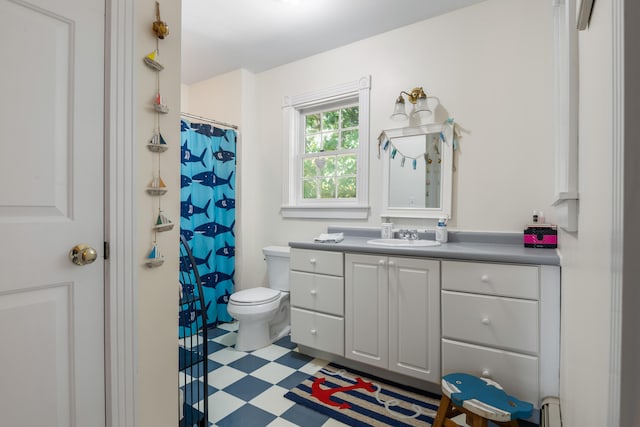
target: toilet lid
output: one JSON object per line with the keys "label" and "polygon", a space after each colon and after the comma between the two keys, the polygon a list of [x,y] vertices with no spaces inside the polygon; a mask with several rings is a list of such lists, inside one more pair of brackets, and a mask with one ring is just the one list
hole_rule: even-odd
{"label": "toilet lid", "polygon": [[274,289],[262,287],[256,287],[233,293],[230,298],[230,301],[237,304],[246,305],[252,305],[265,304],[277,300],[280,296],[280,292]]}

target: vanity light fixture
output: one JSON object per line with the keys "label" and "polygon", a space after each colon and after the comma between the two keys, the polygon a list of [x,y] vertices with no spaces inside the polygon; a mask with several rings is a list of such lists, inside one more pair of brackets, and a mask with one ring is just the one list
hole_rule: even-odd
{"label": "vanity light fixture", "polygon": [[427,117],[432,114],[432,113],[428,106],[427,100],[427,96],[422,87],[416,87],[409,92],[401,91],[395,102],[394,110],[390,118],[397,121],[405,120],[409,118],[405,111],[405,100],[403,96],[405,94],[407,98],[414,106],[411,115],[421,117]]}

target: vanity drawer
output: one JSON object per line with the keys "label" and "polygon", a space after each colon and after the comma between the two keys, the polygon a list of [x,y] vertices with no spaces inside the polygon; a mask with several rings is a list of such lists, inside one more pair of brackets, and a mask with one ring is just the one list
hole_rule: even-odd
{"label": "vanity drawer", "polygon": [[534,266],[452,261],[442,261],[442,288],[450,290],[529,299],[539,299],[539,268]]}
{"label": "vanity drawer", "polygon": [[515,396],[522,400],[530,402],[539,408],[539,361],[537,357],[525,355],[442,339],[442,375],[454,372],[464,372],[481,377],[485,377],[498,382],[508,394]]}
{"label": "vanity drawer", "polygon": [[306,346],[338,355],[344,356],[344,319],[341,317],[333,316],[292,307],[291,310],[291,341]]}
{"label": "vanity drawer", "polygon": [[292,248],[290,255],[290,269],[293,270],[337,276],[343,276],[343,253],[339,252],[321,251]]}
{"label": "vanity drawer", "polygon": [[315,274],[297,271],[290,271],[290,297],[292,306],[308,309],[341,316],[344,314],[344,279],[341,277]]}
{"label": "vanity drawer", "polygon": [[441,299],[442,305],[442,333],[443,337],[523,352],[532,353],[538,353],[538,302],[534,301],[446,291],[442,291]]}

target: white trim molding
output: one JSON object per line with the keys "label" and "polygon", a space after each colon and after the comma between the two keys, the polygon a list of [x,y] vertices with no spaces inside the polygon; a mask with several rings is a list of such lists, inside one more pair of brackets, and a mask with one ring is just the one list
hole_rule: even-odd
{"label": "white trim molding", "polygon": [[[381,155],[382,161],[381,187],[382,191],[382,207],[380,215],[383,218],[443,218],[450,219],[452,214],[452,203],[453,161],[453,127],[451,126],[451,134],[441,143],[440,154],[441,159],[440,196],[440,205],[436,207],[403,207],[393,206],[390,200],[392,191],[391,180],[392,158],[391,149],[387,150]],[[426,146],[426,139],[429,134],[441,135],[448,133],[445,129],[449,126],[443,123],[432,123],[417,126],[391,129],[384,130],[381,136],[387,138],[392,144],[396,144],[404,138],[411,137],[422,137],[424,146]]]}
{"label": "white trim molding", "polygon": [[283,218],[296,218],[319,219],[366,219],[369,214],[370,206],[355,206],[341,207],[333,205],[334,206],[323,206],[312,205],[308,206],[281,206],[281,214]]}
{"label": "white trim molding", "polygon": [[577,33],[575,26],[575,14],[572,0],[552,0],[554,19],[554,41],[553,45],[554,61],[554,95],[553,102],[555,158],[555,195],[553,205],[556,211],[558,225],[568,232],[576,232],[578,228],[578,79],[578,56]]}
{"label": "white trim molding", "polygon": [[[625,207],[624,190],[625,172],[624,167],[625,133],[625,29],[624,0],[612,0],[611,11],[612,51],[612,106],[611,111],[612,137],[612,191],[611,202],[612,206],[611,223],[611,254],[610,329],[609,386],[606,418],[610,426],[620,426],[621,416],[621,400],[622,374],[621,367],[623,342],[622,338],[623,326],[623,278],[624,236],[624,211]],[[638,283],[628,283],[627,286],[636,286]]]}
{"label": "white trim molding", "polygon": [[[294,96],[284,96],[282,105],[283,113],[283,132],[287,139],[286,148],[283,152],[284,175],[289,178],[283,180],[283,186],[281,214],[284,218],[319,218],[342,219],[366,219],[369,214],[369,152],[370,130],[369,120],[370,112],[370,90],[371,80],[370,76],[364,76],[357,80]],[[301,173],[299,163],[299,139],[302,132],[300,128],[300,122],[303,111],[313,107],[357,98],[359,110],[359,137],[360,143],[357,151],[358,155],[356,200],[352,201],[333,200],[322,203],[301,200]]]}
{"label": "white trim molding", "polygon": [[105,168],[107,172],[105,194],[106,201],[105,240],[110,243],[111,257],[107,262],[105,282],[106,311],[105,329],[106,427],[135,427],[137,338],[136,311],[136,250],[134,214],[135,163],[135,88],[134,75],[135,3],[131,0],[106,0],[106,48],[105,91],[106,95],[105,142]]}

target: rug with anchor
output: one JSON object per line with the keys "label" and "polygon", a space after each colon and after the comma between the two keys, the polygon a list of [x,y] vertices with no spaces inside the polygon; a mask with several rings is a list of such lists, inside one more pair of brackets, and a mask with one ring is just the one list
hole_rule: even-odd
{"label": "rug with anchor", "polygon": [[404,386],[374,377],[361,375],[360,372],[349,370],[335,364],[329,364],[285,394],[286,398],[329,416],[350,426],[432,426],[441,399],[438,395]]}

